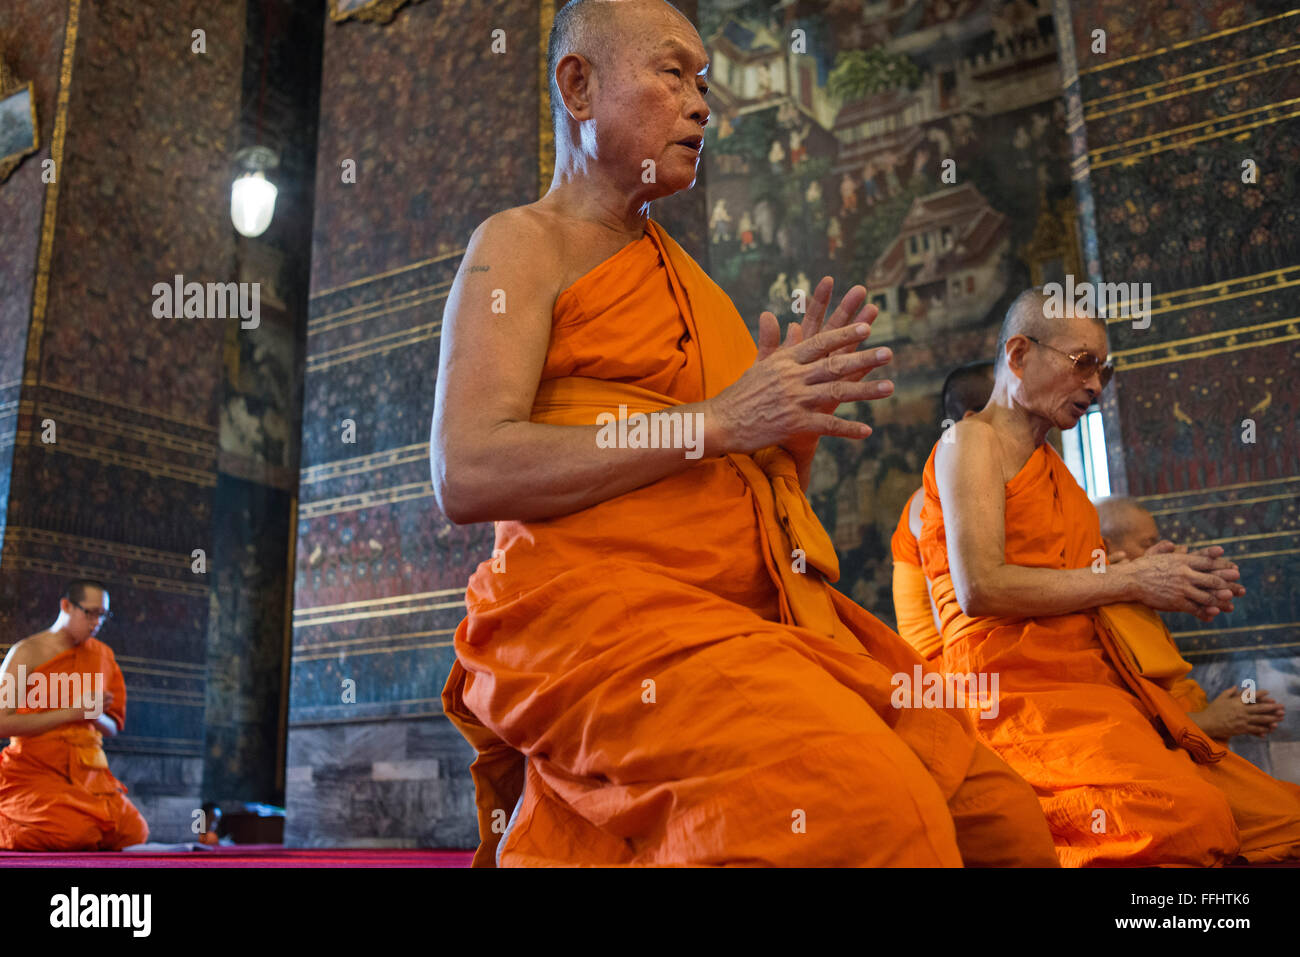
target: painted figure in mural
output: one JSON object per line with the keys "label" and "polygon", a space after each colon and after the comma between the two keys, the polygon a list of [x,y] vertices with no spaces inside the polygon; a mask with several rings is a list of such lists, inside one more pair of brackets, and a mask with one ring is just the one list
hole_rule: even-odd
{"label": "painted figure in mural", "polygon": [[873,162],[868,160],[861,174],[863,191],[866,198],[866,205],[869,207],[875,204],[878,191],[877,185],[875,181],[875,166]]}
{"label": "painted figure in mural", "polygon": [[0,667],[0,737],[11,738],[0,757],[0,849],[32,851],[113,851],[148,840],[148,825],[125,795],[127,790],[110,772],[102,744],[104,735],[116,736],[125,724],[126,693],[123,677],[110,648],[95,636],[110,613],[108,588],[98,581],[76,580],[68,584],[60,601],[59,616],[49,628],[13,644]]}
{"label": "painted figure in mural", "polygon": [[[1188,676],[1175,679],[1169,690],[1203,731],[1218,742],[1225,743],[1233,736],[1248,734],[1263,738],[1276,730],[1285,716],[1285,708],[1273,699],[1268,691],[1261,689],[1243,699],[1242,688],[1229,687],[1211,702],[1200,684]],[[1162,540],[1153,515],[1137,499],[1113,496],[1096,502],[1108,564],[1136,559],[1160,544]]]}
{"label": "painted figure in mural", "polygon": [[756,245],[754,235],[754,223],[750,211],[746,210],[742,212],[739,224],[740,242],[740,249],[743,251],[754,248]]}
{"label": "painted figure in mural", "polygon": [[772,173],[776,174],[780,174],[784,172],[784,166],[785,152],[779,139],[772,141],[771,147],[768,154],[768,158]]}
{"label": "painted figure in mural", "polygon": [[730,230],[731,218],[726,209],[726,199],[719,197],[715,203],[710,216],[710,229],[713,243],[722,242],[730,239]]}
{"label": "painted figure in mural", "polygon": [[[921,567],[919,541],[924,488],[919,488],[907,499],[891,540],[893,563],[892,589],[898,632],[921,656],[938,665],[942,650],[942,641],[928,581]],[[982,410],[992,391],[994,383],[994,364],[986,359],[955,368],[946,378],[941,391],[941,430],[947,430],[955,423]]]}
{"label": "painted figure in mural", "polygon": [[840,193],[842,205],[841,215],[846,215],[856,211],[858,205],[856,180],[846,172],[840,181]]}
{"label": "painted figure in mural", "polygon": [[787,273],[781,272],[769,287],[768,294],[768,310],[779,315],[784,312],[791,304],[791,294],[788,285]]}
{"label": "painted figure in mural", "polygon": [[827,238],[828,258],[834,260],[836,257],[836,251],[840,247],[842,231],[839,221],[837,217],[832,216],[829,221],[827,227]]}
{"label": "painted figure in mural", "polygon": [[1000,709],[976,722],[979,734],[1035,787],[1066,866],[1164,865],[1213,866],[1243,857],[1252,863],[1300,858],[1300,787],[1277,781],[1206,736],[1167,688],[1187,671],[1156,611],[1184,611],[1205,622],[1231,609],[1243,592],[1239,571],[1218,546],[1180,553],[1167,542],[1132,560],[1108,566],[1096,510],[1045,437],[1050,428],[1073,429],[1110,379],[1106,322],[1083,310],[1052,319],[1042,290],[1027,290],[1013,302],[1000,329],[994,390],[984,410],[963,420],[935,444],[925,468],[920,553],[941,627],[944,672],[998,675]]}
{"label": "painted figure in mural", "polygon": [[[888,349],[859,349],[877,312],[857,285],[831,310],[833,281],[825,277],[783,343],[775,315],[760,315],[758,347],[730,299],[649,215],[652,202],[693,186],[706,122],[707,52],[691,23],[663,0],[578,1],[556,14],[549,52],[557,163],[551,189],[538,202],[494,215],[474,232],[446,303],[430,461],[438,505],[455,524],[495,521],[495,553],[472,574],[443,702],[445,712],[479,753],[473,765],[481,841],[475,865],[658,864],[1056,865],[1050,834],[1032,790],[976,738],[967,713],[955,703],[897,696],[896,678],[922,680],[926,665],[892,630],[830,586],[839,577],[835,549],[805,497],[820,436],[867,437],[867,425],[833,416],[841,403],[884,397],[893,386],[864,379],[892,356]],[[656,159],[655,182],[641,178],[645,158]]]}
{"label": "painted figure in mural", "polygon": [[797,166],[807,158],[807,150],[804,144],[811,128],[810,124],[805,124],[801,130],[791,130],[789,134],[790,154],[791,166]]}

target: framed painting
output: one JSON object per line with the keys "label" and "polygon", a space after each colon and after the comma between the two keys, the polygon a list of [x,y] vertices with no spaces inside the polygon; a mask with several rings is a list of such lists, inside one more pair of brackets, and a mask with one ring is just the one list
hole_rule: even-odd
{"label": "framed painting", "polygon": [[400,8],[409,2],[419,2],[419,0],[329,0],[329,11],[330,19],[336,22],[353,19],[383,24],[391,22]]}
{"label": "framed painting", "polygon": [[36,113],[33,83],[28,81],[0,94],[0,182],[4,182],[25,157],[39,150],[39,131]]}

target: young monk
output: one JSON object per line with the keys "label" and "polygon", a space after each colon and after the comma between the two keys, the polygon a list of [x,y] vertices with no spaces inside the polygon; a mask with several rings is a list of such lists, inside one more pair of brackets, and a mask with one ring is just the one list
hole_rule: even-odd
{"label": "young monk", "polygon": [[[549,44],[557,156],[553,185],[540,201],[490,217],[472,236],[446,308],[432,437],[432,476],[441,509],[455,523],[495,521],[496,549],[471,578],[443,703],[449,717],[479,752],[473,766],[481,841],[474,865],[1055,865],[1054,850],[1032,791],[981,745],[960,708],[893,708],[892,677],[922,663],[898,636],[829,585],[839,576],[835,550],[804,495],[819,436],[866,437],[869,427],[833,414],[841,403],[879,398],[892,386],[862,379],[890,358],[888,350],[856,351],[876,314],[857,285],[827,318],[833,282],[821,281],[806,317],[781,340],[775,315],[762,314],[758,349],[729,299],[649,216],[650,203],[693,184],[706,122],[706,52],[691,23],[662,0],[578,1],[558,12]],[[679,415],[673,432],[646,441],[643,414]]]}
{"label": "young monk", "polygon": [[1236,860],[1273,861],[1300,857],[1300,801],[1293,786],[1283,785],[1210,740],[1157,681],[1176,669],[1156,610],[1189,612],[1206,621],[1228,610],[1243,593],[1238,572],[1217,547],[1193,552],[1154,549],[1134,560],[1107,566],[1096,510],[1045,437],[1050,427],[1073,428],[1110,379],[1105,323],[1081,312],[1050,319],[1047,295],[1029,289],[1009,309],[999,340],[995,389],[985,409],[954,426],[954,442],[938,441],[926,466],[920,552],[939,616],[944,643],[943,671],[998,675],[1000,696],[996,715],[976,722],[981,736],[1036,788],[1064,865],[1217,865]]}
{"label": "young monk", "polygon": [[[1285,709],[1265,690],[1259,690],[1252,701],[1244,701],[1240,688],[1228,687],[1212,703],[1201,685],[1190,677],[1176,677],[1167,689],[1205,733],[1224,745],[1233,736],[1249,734],[1263,738],[1276,729],[1285,716]],[[1161,540],[1154,517],[1134,498],[1112,496],[1096,502],[1108,562],[1112,564],[1139,557],[1154,548],[1174,550],[1174,543]],[[1180,658],[1181,664],[1189,673],[1193,666]]]}
{"label": "young monk", "polygon": [[[918,539],[921,529],[921,510],[924,498],[923,488],[918,488],[907,501],[890,542],[893,559],[893,597],[899,634],[924,658],[937,666],[941,660],[942,640],[928,582],[921,568]],[[945,429],[982,409],[987,402],[994,384],[994,367],[992,362],[983,360],[966,364],[952,371],[945,380],[941,395]]]}
{"label": "young monk", "polygon": [[13,644],[0,667],[0,678],[20,696],[0,709],[0,736],[11,740],[0,756],[0,849],[36,851],[77,851],[118,850],[147,840],[148,828],[142,816],[125,796],[127,790],[112,774],[102,747],[103,735],[116,735],[125,724],[126,695],[124,680],[110,648],[95,637],[109,612],[108,588],[95,580],[71,581],[61,598],[58,618],[49,628]]}

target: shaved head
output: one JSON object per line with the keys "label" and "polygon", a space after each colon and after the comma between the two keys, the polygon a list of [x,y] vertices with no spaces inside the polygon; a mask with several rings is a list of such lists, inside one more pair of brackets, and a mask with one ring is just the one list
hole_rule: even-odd
{"label": "shaved head", "polygon": [[949,374],[943,385],[942,396],[943,415],[954,422],[961,421],[968,412],[979,412],[987,403],[994,386],[994,362],[986,360],[979,360],[959,367]]}
{"label": "shaved head", "polygon": [[1127,497],[1109,497],[1096,502],[1102,535],[1110,552],[1123,551],[1128,559],[1137,559],[1159,540],[1159,530],[1151,513],[1135,499]]}
{"label": "shaved head", "polygon": [[[1020,335],[1043,341],[1060,331],[1068,320],[1048,317],[1046,305],[1050,297],[1042,287],[1033,287],[1019,294],[1007,310],[998,338],[995,361],[999,370],[1006,365],[1006,345],[1011,338]],[[1105,330],[1106,326],[1104,319],[1080,314]],[[1067,309],[1074,310],[1067,304]]]}
{"label": "shaved head", "polygon": [[548,71],[552,118],[558,134],[565,112],[564,102],[556,80],[556,69],[561,59],[570,54],[580,55],[594,65],[607,67],[616,61],[619,51],[618,32],[618,17],[633,8],[658,7],[670,9],[680,14],[676,7],[664,0],[570,0],[555,15],[548,42]]}

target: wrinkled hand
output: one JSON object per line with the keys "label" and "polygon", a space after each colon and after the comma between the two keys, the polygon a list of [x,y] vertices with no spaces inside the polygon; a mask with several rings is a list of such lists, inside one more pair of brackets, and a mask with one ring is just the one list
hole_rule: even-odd
{"label": "wrinkled hand", "polygon": [[1249,734],[1264,738],[1278,727],[1285,715],[1285,709],[1266,692],[1262,690],[1257,694],[1256,703],[1248,704],[1242,701],[1240,688],[1230,687],[1209,704],[1206,709],[1192,715],[1195,721],[1210,737],[1222,739],[1244,734]]}
{"label": "wrinkled hand", "polygon": [[1185,612],[1207,622],[1221,613],[1233,611],[1233,599],[1245,594],[1245,590],[1239,583],[1240,571],[1234,564],[1222,558],[1222,549],[1216,546],[1192,552],[1176,549],[1171,543],[1162,542],[1151,548],[1139,559],[1126,563],[1131,574],[1135,574],[1142,602],[1156,610]]}
{"label": "wrinkled hand", "polygon": [[867,424],[837,417],[833,414],[841,403],[877,399],[891,394],[894,386],[887,380],[862,383],[864,376],[893,359],[889,349],[858,351],[858,346],[870,335],[870,324],[879,311],[873,305],[864,305],[867,291],[861,285],[852,288],[826,323],[822,322],[833,291],[833,280],[828,275],[818,284],[804,321],[788,326],[785,342],[781,343],[778,319],[770,311],[761,314],[757,359],[738,381],[710,400],[712,417],[722,425],[732,451],[751,452],[769,445],[782,444],[804,468],[821,434],[863,439],[872,433]]}

